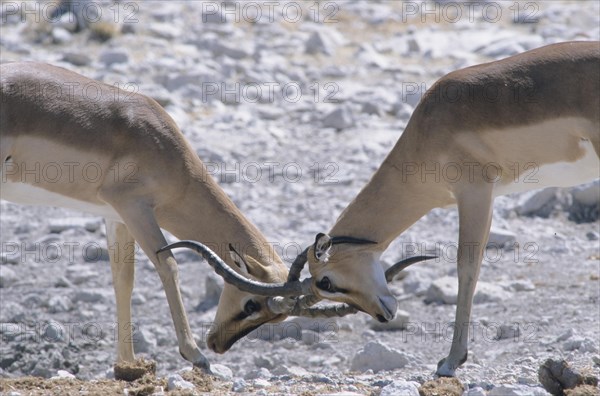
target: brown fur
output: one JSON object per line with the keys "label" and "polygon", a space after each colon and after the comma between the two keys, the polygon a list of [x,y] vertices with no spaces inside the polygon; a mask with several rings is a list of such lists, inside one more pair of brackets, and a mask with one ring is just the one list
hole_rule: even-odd
{"label": "brown fur", "polygon": [[[164,228],[179,238],[197,240],[209,246],[236,270],[227,248],[230,243],[249,259],[249,275],[264,282],[284,282],[287,275],[287,269],[263,235],[249,222],[208,173],[203,164],[169,115],[152,99],[143,95],[130,93],[61,68],[45,64],[23,62],[0,65],[0,117],[1,161],[18,165],[18,170],[5,175],[8,181],[25,183],[85,203],[112,208],[117,215],[107,220],[107,238],[123,252],[111,256],[119,322],[119,360],[133,361],[133,351],[130,339],[130,327],[123,328],[122,324],[131,321],[130,303],[134,271],[132,262],[117,257],[130,257],[125,248],[135,239],[155,265],[164,284],[176,329],[181,353],[189,360],[204,367],[206,362],[193,340],[178,288],[177,265],[171,253],[155,254],[166,242],[160,228]],[[236,334],[271,320],[281,320],[280,316],[263,309],[252,321],[241,322],[233,319],[243,310],[243,302],[252,296],[266,309],[266,298],[243,293],[231,285],[225,285],[215,324],[222,332],[214,334],[208,345],[222,352]],[[29,178],[24,169],[43,168],[52,163],[93,163],[101,169],[104,177],[90,183],[79,171],[71,181],[67,172],[56,180]],[[121,169],[117,177],[113,169]],[[129,172],[122,168],[130,164]]]}
{"label": "brown fur", "polygon": [[[600,42],[572,42],[546,46],[498,61],[475,66],[450,73],[435,83],[418,104],[403,134],[372,178],[342,213],[329,233],[333,236],[348,236],[375,241],[373,245],[339,245],[326,264],[310,260],[311,275],[318,280],[326,276],[338,288],[347,289],[347,293],[331,296],[321,292],[320,296],[360,306],[374,317],[381,312],[379,305],[371,303],[375,297],[386,296],[386,285],[378,258],[394,239],[433,208],[457,204],[459,215],[458,272],[459,286],[456,321],[457,326],[449,356],[438,364],[438,375],[454,375],[454,370],[466,360],[468,329],[472,300],[489,231],[494,196],[510,187],[517,187],[522,191],[541,187],[542,183],[525,184],[522,174],[518,186],[511,166],[519,166],[521,174],[530,163],[539,168],[552,164],[562,166],[572,172],[559,181],[563,187],[574,183],[574,172],[586,180],[600,177],[600,172],[592,160],[576,170],[566,166],[584,158],[585,151],[580,143],[590,141],[596,156],[600,156]],[[442,172],[450,165],[456,166],[461,177],[452,181]],[[494,181],[482,170],[491,165],[500,177]],[[550,183],[558,182],[549,178]]]}

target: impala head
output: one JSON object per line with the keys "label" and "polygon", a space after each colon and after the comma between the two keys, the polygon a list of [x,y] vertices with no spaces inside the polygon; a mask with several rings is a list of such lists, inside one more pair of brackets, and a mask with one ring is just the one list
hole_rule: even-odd
{"label": "impala head", "polygon": [[284,313],[288,311],[281,301],[276,302],[270,301],[275,296],[290,295],[300,295],[304,290],[299,287],[300,283],[296,282],[291,284],[285,282],[288,273],[285,265],[276,257],[268,263],[261,263],[252,257],[240,254],[230,245],[230,266],[206,246],[198,242],[186,240],[173,243],[160,249],[158,253],[176,248],[184,247],[192,249],[205,258],[206,260],[225,281],[224,287],[221,294],[214,323],[207,335],[207,346],[216,353],[224,353],[238,340],[263,324],[270,322],[279,322],[287,317]]}
{"label": "impala head", "polygon": [[381,252],[373,249],[376,243],[352,238],[332,238],[324,234],[318,234],[312,247],[308,250],[307,257],[310,272],[313,279],[313,292],[322,298],[346,303],[372,316],[381,322],[386,322],[394,318],[397,307],[397,301],[388,288],[384,271],[379,260]]}
{"label": "impala head", "polygon": [[[270,310],[269,301],[270,297],[258,295],[242,291],[235,286],[225,282],[217,310],[213,326],[207,334],[207,346],[216,353],[223,353],[229,350],[235,342],[265,323],[272,323],[284,320],[288,316]],[[231,260],[235,263],[234,270],[246,278],[269,283],[276,283],[285,282],[287,275],[287,268],[280,263],[266,267],[250,256],[243,256],[231,248],[230,252]]]}

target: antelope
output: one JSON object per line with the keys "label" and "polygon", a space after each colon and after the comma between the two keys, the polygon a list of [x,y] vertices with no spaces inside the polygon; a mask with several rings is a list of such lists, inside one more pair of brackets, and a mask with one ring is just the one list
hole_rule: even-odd
{"label": "antelope", "polygon": [[[200,369],[210,370],[210,364],[194,341],[180,292],[176,259],[170,252],[156,252],[167,243],[161,228],[182,239],[197,239],[209,245],[236,271],[245,276],[268,282],[285,281],[288,270],[272,247],[254,225],[249,222],[208,173],[204,165],[171,118],[153,99],[90,79],[71,71],[47,64],[20,62],[0,65],[0,151],[2,166],[0,198],[20,204],[57,206],[92,213],[105,219],[117,313],[117,362],[134,362],[131,317],[131,298],[134,280],[134,242],[138,243],[157,270],[167,297],[181,355]],[[285,315],[269,311],[265,296],[250,294],[226,283],[217,310],[213,330],[208,332],[207,345],[216,352],[224,352],[238,339],[264,323],[283,320]],[[57,175],[40,176],[40,169],[72,164]],[[236,262],[227,251],[228,243],[244,249]],[[87,175],[80,169],[89,164]],[[103,175],[98,177],[90,169]]]}
{"label": "antelope", "polygon": [[[368,183],[344,210],[331,230],[330,235],[344,235],[376,241],[372,244],[341,245],[332,253],[327,234],[318,238],[308,255],[310,273],[317,283],[316,294],[320,297],[366,307],[372,304],[373,298],[365,301],[363,295],[379,296],[387,285],[378,258],[394,239],[433,208],[456,206],[459,214],[459,227],[457,265],[459,286],[453,339],[448,356],[440,361],[436,372],[437,376],[454,376],[456,369],[467,360],[469,324],[473,297],[490,229],[494,196],[552,186],[567,187],[592,181],[600,176],[600,42],[570,42],[550,45],[501,60],[454,71],[437,81],[425,94],[415,109],[401,137]],[[515,178],[515,166],[528,173]],[[377,315],[377,309],[373,307],[369,313]],[[444,174],[442,169],[450,169],[452,173]]]}
{"label": "antelope", "polygon": [[[362,310],[383,321],[388,320],[398,304],[387,287],[388,276],[384,276],[379,258],[394,239],[433,208],[457,206],[459,225],[457,265],[459,286],[453,339],[448,356],[438,363],[436,375],[454,377],[456,369],[467,360],[469,324],[473,297],[490,228],[494,196],[551,186],[566,187],[588,182],[600,177],[600,42],[568,42],[546,46],[504,59],[455,71],[438,80],[422,97],[397,143],[367,184],[342,212],[327,236],[321,233],[303,255],[309,265],[313,295],[303,300],[309,305],[321,298],[347,303],[350,307],[338,307],[340,312]],[[291,282],[298,278],[305,260],[297,260],[290,269],[288,278]],[[340,236],[353,239],[355,243],[341,244],[334,249],[332,241]],[[515,166],[528,173],[516,177]],[[451,168],[452,172],[443,174],[442,170]]]}
{"label": "antelope", "polygon": [[[347,307],[331,306],[310,308],[316,302],[311,279],[287,282],[288,270],[272,247],[254,225],[249,222],[213,179],[175,123],[159,104],[147,96],[122,90],[56,66],[30,62],[0,64],[0,158],[2,162],[0,192],[0,199],[28,205],[52,205],[94,214],[105,218],[110,261],[117,308],[117,362],[131,362],[135,360],[132,341],[131,302],[134,278],[135,241],[156,267],[165,291],[182,357],[197,367],[210,372],[210,364],[194,341],[181,296],[177,263],[167,247],[161,227],[181,239],[195,239],[205,243],[198,248],[192,244],[220,274],[227,275],[213,324],[207,334],[207,346],[216,353],[224,353],[238,340],[263,324],[278,322],[291,315],[319,316],[346,315],[357,311]],[[398,271],[421,258],[413,258],[399,262],[391,271]],[[59,172],[43,175],[42,169],[58,168]],[[79,172],[88,164],[96,173]],[[171,246],[190,246],[184,241]],[[311,296],[294,300],[299,296]]]}

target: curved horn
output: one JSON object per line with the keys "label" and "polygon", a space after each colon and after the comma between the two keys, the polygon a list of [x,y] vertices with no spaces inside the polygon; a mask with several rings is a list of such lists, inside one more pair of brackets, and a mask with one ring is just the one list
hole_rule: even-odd
{"label": "curved horn", "polygon": [[292,264],[290,268],[287,280],[289,282],[298,281],[302,270],[307,261],[307,255],[309,248],[305,248],[303,252],[298,255]]}
{"label": "curved horn", "polygon": [[304,310],[309,308],[317,303],[322,300],[319,296],[312,294],[310,295],[305,295],[300,297],[296,299],[295,304],[291,311],[290,310],[291,315],[296,315],[300,312]]}
{"label": "curved horn", "polygon": [[[299,316],[316,318],[319,317],[341,317],[359,312],[357,309],[347,304],[334,304],[317,307],[311,307],[323,299],[315,295],[304,295],[294,300],[288,299],[281,297],[274,297],[269,300],[269,308],[276,313],[285,313],[289,316]],[[290,309],[289,302],[294,302],[293,306]],[[283,302],[284,299],[288,301]]]}
{"label": "curved horn", "polygon": [[319,302],[321,298],[313,294],[296,297],[285,297],[277,296],[268,298],[267,302],[267,306],[270,311],[275,314],[285,314],[289,316],[303,316],[301,313],[306,309]]}
{"label": "curved horn", "polygon": [[409,266],[415,263],[436,258],[438,256],[413,256],[415,257],[410,257],[402,260],[396,263],[386,270],[385,273],[386,280],[388,283],[391,282],[394,277],[400,272],[405,269]]}
{"label": "curved horn", "polygon": [[[341,317],[360,312],[360,310],[354,307],[347,304],[333,304],[317,307],[307,307],[303,309],[295,309],[291,311],[288,315],[293,316],[303,316],[315,318],[320,317]],[[412,296],[404,296],[397,299],[400,301],[408,299]]]}
{"label": "curved horn", "polygon": [[233,285],[243,291],[258,295],[273,296],[295,296],[311,294],[311,285],[312,279],[308,278],[302,281],[298,281],[282,283],[267,283],[255,281],[247,278],[239,274],[228,265],[210,249],[201,243],[194,241],[185,240],[176,242],[168,245],[157,251],[157,254],[169,250],[182,247],[192,249],[201,255],[215,270],[218,275],[222,276],[225,281]]}
{"label": "curved horn", "polygon": [[347,304],[334,304],[318,307],[311,307],[292,311],[289,315],[292,316],[301,316],[314,318],[321,317],[329,318],[334,317],[341,317],[346,316],[350,314],[354,314],[360,311],[354,307]]}

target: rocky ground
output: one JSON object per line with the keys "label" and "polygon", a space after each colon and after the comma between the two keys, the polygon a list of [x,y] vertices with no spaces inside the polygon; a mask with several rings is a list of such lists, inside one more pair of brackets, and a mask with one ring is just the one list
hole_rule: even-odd
{"label": "rocky ground", "polygon": [[[400,135],[421,93],[440,76],[454,69],[507,56],[553,42],[600,39],[598,1],[483,2],[467,4],[446,2],[287,2],[259,3],[181,2],[122,2],[114,4],[83,2],[74,14],[86,15],[79,27],[73,13],[52,19],[48,3],[3,1],[0,30],[1,61],[38,60],[64,66],[105,82],[150,95],[162,104],[175,120],[227,193],[288,261],[319,232],[326,231],[382,161]],[[383,257],[389,262],[406,254],[437,252],[441,258],[409,269],[405,278],[393,284],[401,308],[397,320],[384,329],[363,314],[327,321],[294,319],[277,326],[263,326],[222,355],[213,354],[203,343],[216,309],[196,310],[206,294],[218,292],[219,284],[206,264],[190,254],[179,253],[182,291],[196,338],[221,376],[211,381],[177,378],[189,365],[180,357],[164,293],[152,264],[139,252],[133,304],[137,354],[156,361],[161,388],[172,393],[343,394],[413,395],[433,375],[437,362],[450,348],[456,282],[455,249],[458,228],[456,211],[436,209],[398,238]],[[563,359],[576,369],[597,378],[600,372],[599,252],[598,183],[577,190],[546,190],[496,199],[492,241],[503,247],[489,249],[483,264],[474,311],[469,360],[457,373],[466,395],[545,395],[537,370],[547,358]],[[122,394],[128,384],[92,380],[110,378],[114,355],[115,308],[102,219],[49,207],[24,207],[1,201],[0,330],[0,391],[4,394]],[[46,378],[73,375],[82,381],[67,389],[48,381],[23,386],[26,374]]]}

